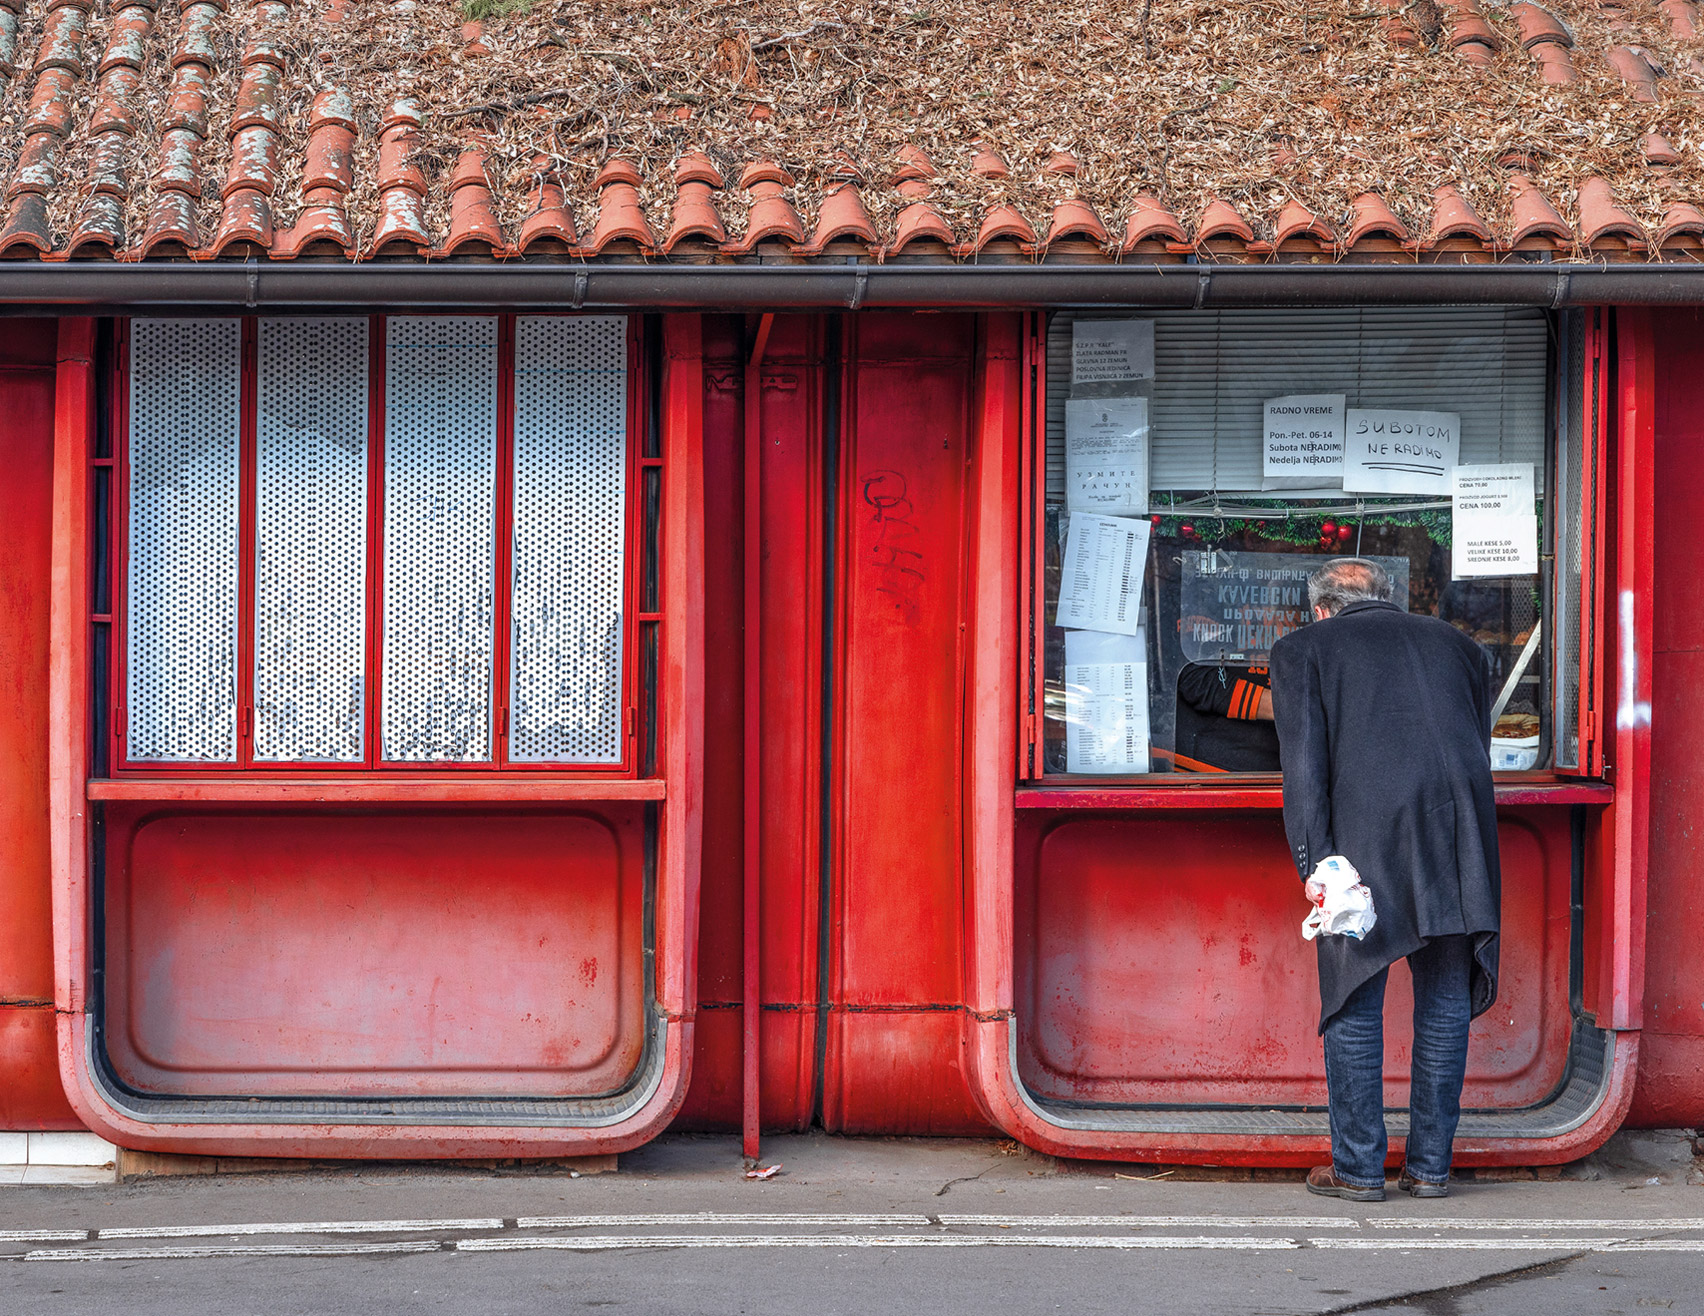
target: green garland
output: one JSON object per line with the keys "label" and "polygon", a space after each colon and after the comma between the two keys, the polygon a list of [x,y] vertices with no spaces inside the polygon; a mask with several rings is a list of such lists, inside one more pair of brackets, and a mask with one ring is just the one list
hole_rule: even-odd
{"label": "green garland", "polygon": [[[1183,538],[1181,527],[1191,525],[1195,538],[1208,544],[1251,532],[1269,541],[1314,546],[1320,545],[1326,521],[1351,528],[1381,526],[1423,528],[1431,539],[1446,549],[1452,544],[1452,520],[1450,511],[1442,509],[1389,513],[1368,512],[1357,517],[1352,513],[1312,515],[1302,510],[1288,517],[1251,518],[1242,516],[1215,516],[1209,508],[1186,515],[1161,515],[1154,525],[1154,533],[1162,537]],[[1352,536],[1347,544],[1352,548],[1355,541]]]}

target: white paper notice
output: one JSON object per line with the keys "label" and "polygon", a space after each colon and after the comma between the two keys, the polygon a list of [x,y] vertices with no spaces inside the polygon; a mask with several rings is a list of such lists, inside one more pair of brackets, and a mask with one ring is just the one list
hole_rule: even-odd
{"label": "white paper notice", "polygon": [[1149,522],[1074,511],[1070,514],[1055,623],[1064,628],[1135,634],[1140,626],[1140,605],[1151,527]]}
{"label": "white paper notice", "polygon": [[1073,323],[1073,385],[1114,383],[1152,379],[1155,374],[1155,334],[1152,320],[1081,320]]}
{"label": "white paper notice", "polygon": [[1450,492],[1450,471],[1457,464],[1460,444],[1460,420],[1458,414],[1426,411],[1349,408],[1347,414],[1343,489],[1352,493],[1414,493],[1447,496]]}
{"label": "white paper notice", "polygon": [[1066,664],[1065,670],[1067,771],[1074,773],[1125,774],[1149,772],[1149,747],[1148,697],[1145,661]]}
{"label": "white paper notice", "polygon": [[1533,464],[1458,465],[1452,472],[1453,528],[1452,571],[1455,579],[1534,574],[1539,570]]}
{"label": "white paper notice", "polygon": [[1144,515],[1148,512],[1149,431],[1147,398],[1072,399],[1066,402],[1066,481],[1068,510],[1099,512],[1112,515]]}
{"label": "white paper notice", "polygon": [[1064,633],[1064,652],[1066,665],[1146,662],[1145,628],[1132,635],[1090,631],[1069,630]]}
{"label": "white paper notice", "polygon": [[1263,474],[1262,489],[1307,488],[1336,488],[1342,485],[1346,413],[1346,395],[1294,395],[1268,399],[1265,404]]}

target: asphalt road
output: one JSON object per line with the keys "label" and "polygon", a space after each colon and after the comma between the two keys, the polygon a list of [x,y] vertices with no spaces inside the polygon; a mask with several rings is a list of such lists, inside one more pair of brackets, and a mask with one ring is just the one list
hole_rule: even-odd
{"label": "asphalt road", "polygon": [[746,1180],[734,1140],[674,1138],[624,1157],[617,1174],[372,1167],[328,1172],[139,1181],[103,1188],[0,1189],[0,1313],[33,1316],[123,1312],[128,1316],[300,1316],[362,1312],[511,1316],[596,1310],[657,1314],[922,1312],[930,1316],[991,1316],[1011,1312],[1318,1313],[1401,1312],[1464,1316],[1474,1313],[1704,1313],[1704,1187],[1687,1185],[1686,1165],[1604,1161],[1580,1171],[1597,1179],[1464,1183],[1445,1201],[1353,1204],[1308,1196],[1297,1182],[1184,1182],[1128,1167],[1062,1165],[997,1143],[810,1137],[768,1140],[765,1155],[784,1169],[768,1182]]}

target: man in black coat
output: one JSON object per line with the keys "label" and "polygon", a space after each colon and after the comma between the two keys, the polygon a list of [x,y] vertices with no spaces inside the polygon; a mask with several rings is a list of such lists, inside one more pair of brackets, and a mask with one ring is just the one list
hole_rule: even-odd
{"label": "man in black coat", "polygon": [[1349,860],[1372,893],[1377,922],[1362,941],[1336,934],[1317,938],[1333,1162],[1309,1172],[1309,1190],[1356,1200],[1383,1200],[1387,1144],[1383,1116],[1382,999],[1389,965],[1406,956],[1414,978],[1414,1036],[1409,1136],[1399,1186],[1417,1196],[1445,1196],[1465,1070],[1469,1020],[1489,1008],[1496,996],[1500,899],[1498,845],[1489,753],[1492,697],[1489,657],[1473,640],[1439,619],[1409,614],[1390,602],[1390,578],[1375,562],[1341,558],[1325,565],[1308,582],[1316,622],[1277,640],[1271,652],[1272,697],[1281,750],[1285,830],[1310,900],[1319,893],[1310,877],[1319,861],[1336,854]]}

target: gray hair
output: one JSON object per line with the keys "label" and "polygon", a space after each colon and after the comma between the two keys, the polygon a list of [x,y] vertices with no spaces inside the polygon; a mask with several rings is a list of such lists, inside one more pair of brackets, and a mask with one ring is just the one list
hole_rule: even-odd
{"label": "gray hair", "polygon": [[1334,615],[1350,603],[1369,600],[1390,602],[1393,586],[1390,575],[1377,562],[1360,558],[1338,558],[1328,562],[1308,578],[1308,593],[1310,605],[1315,608],[1325,607],[1329,615]]}

